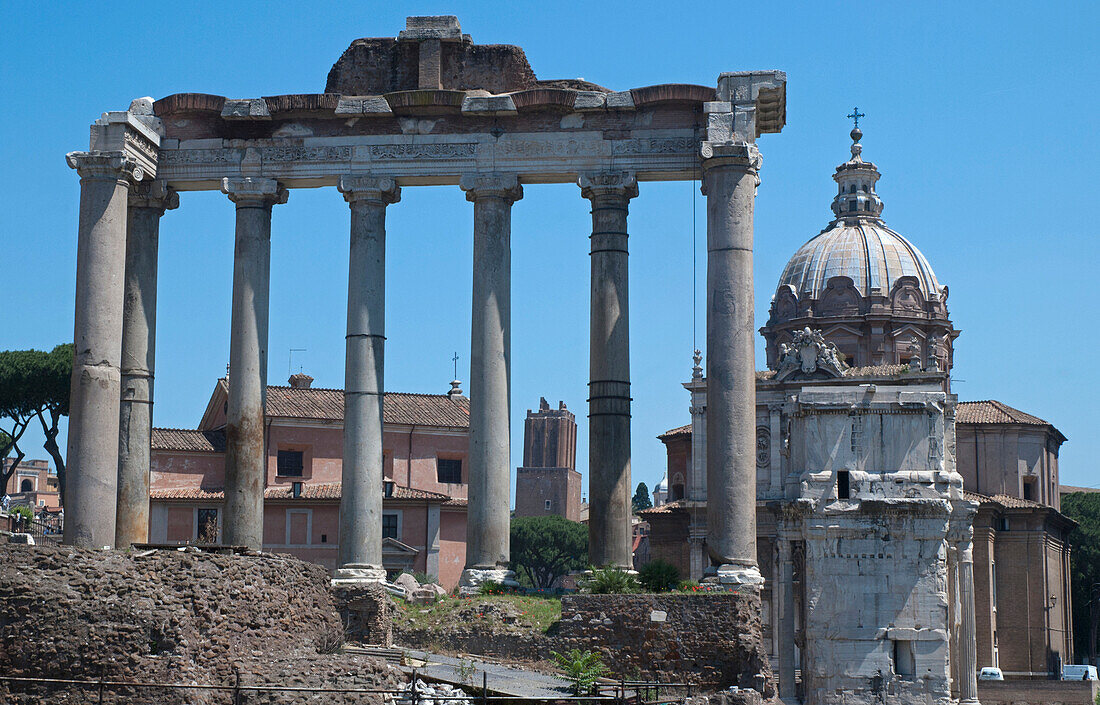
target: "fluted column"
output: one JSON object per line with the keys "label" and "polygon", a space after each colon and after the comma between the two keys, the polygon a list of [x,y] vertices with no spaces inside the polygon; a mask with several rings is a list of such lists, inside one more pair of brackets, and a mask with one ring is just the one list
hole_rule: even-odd
{"label": "fluted column", "polygon": [[515,576],[507,568],[509,561],[510,501],[510,220],[512,204],[523,196],[515,175],[485,174],[464,176],[459,183],[474,206],[473,271],[470,404],[470,458],[467,527],[466,564],[461,580],[462,587],[471,592],[484,580],[511,581]]}
{"label": "fluted column", "polygon": [[628,239],[627,220],[629,200],[639,194],[636,179],[632,172],[602,172],[581,175],[578,182],[583,196],[592,202],[590,357],[589,408],[590,453],[589,472],[589,561],[597,567],[612,566],[632,570],[630,406],[628,267]]}
{"label": "fluted column", "polygon": [[118,432],[121,379],[121,356],[128,192],[132,181],[140,182],[144,175],[121,150],[68,153],[66,162],[81,175],[74,327],[74,357],[71,381],[67,452],[64,543],[81,547],[96,548],[114,545],[118,472]]}
{"label": "fluted column", "polygon": [[132,187],[129,193],[128,224],[127,228],[121,361],[121,396],[119,420],[117,510],[115,533],[115,547],[125,548],[134,543],[147,543],[149,536],[149,498],[152,414],[154,375],[159,229],[160,219],[166,210],[178,207],[178,195],[163,181],[146,180]]}
{"label": "fluted column", "polygon": [[336,582],[377,582],[385,579],[382,558],[383,407],[384,401],[385,287],[386,206],[400,200],[400,189],[393,179],[366,176],[346,176],[341,178],[339,188],[351,208],[351,221],[345,375],[343,451],[338,568],[335,575]]}
{"label": "fluted column", "polygon": [[274,204],[286,202],[288,193],[276,180],[262,178],[223,178],[222,189],[236,205],[236,221],[230,350],[230,361],[225,464],[225,505],[222,542],[227,545],[239,545],[258,550],[262,547],[263,523],[263,494],[265,482],[264,413],[266,385],[269,307],[271,209]]}
{"label": "fluted column", "polygon": [[756,145],[747,142],[703,143],[703,191],[707,199],[707,425],[708,549],[720,583],[762,583],[756,561],[756,410],[755,397],[753,262],[753,216],[760,158]]}
{"label": "fluted column", "polygon": [[960,630],[958,642],[959,672],[960,685],[959,694],[961,704],[978,704],[977,679],[976,613],[974,589],[974,575],[972,530],[969,526],[962,539],[958,542],[957,555],[957,569],[959,593],[960,621]]}

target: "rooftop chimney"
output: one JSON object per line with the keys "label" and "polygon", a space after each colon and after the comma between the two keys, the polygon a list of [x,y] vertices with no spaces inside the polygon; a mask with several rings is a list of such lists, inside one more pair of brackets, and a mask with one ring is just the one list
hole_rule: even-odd
{"label": "rooftop chimney", "polygon": [[290,387],[296,389],[310,389],[314,378],[303,373],[297,373],[290,376],[289,381]]}

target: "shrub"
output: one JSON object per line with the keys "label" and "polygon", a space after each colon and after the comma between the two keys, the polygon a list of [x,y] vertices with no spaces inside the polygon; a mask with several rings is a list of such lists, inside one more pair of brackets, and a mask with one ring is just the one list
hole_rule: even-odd
{"label": "shrub", "polygon": [[640,586],[635,576],[617,567],[607,567],[603,568],[591,568],[589,576],[583,580],[581,587],[583,591],[592,594],[629,594],[638,592]]}
{"label": "shrub", "polygon": [[439,584],[439,579],[436,577],[424,572],[416,572],[412,574],[413,578],[421,585],[434,584]]}
{"label": "shrub", "polygon": [[647,591],[654,592],[665,592],[676,588],[680,581],[680,575],[677,567],[667,562],[657,559],[645,564],[639,571],[638,580]]}
{"label": "shrub", "polygon": [[9,510],[9,514],[21,516],[24,522],[31,522],[34,518],[34,513],[32,509],[25,505],[18,505],[16,506],[12,506]]}
{"label": "shrub", "polygon": [[492,595],[502,595],[508,592],[504,586],[500,582],[491,580],[486,580],[479,585],[478,589],[478,593],[483,596]]}
{"label": "shrub", "polygon": [[573,684],[573,691],[575,696],[580,696],[589,693],[596,682],[600,677],[607,673],[608,669],[598,652],[573,649],[563,654],[554,651],[550,652],[558,665],[565,673],[565,678]]}

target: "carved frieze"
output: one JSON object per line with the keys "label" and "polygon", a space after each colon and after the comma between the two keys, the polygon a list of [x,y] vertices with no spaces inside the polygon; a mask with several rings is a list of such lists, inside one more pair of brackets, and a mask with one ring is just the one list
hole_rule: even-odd
{"label": "carved frieze", "polygon": [[261,149],[262,161],[267,162],[329,162],[346,161],[351,158],[351,147],[345,146],[325,146],[319,147],[288,146],[284,147],[266,147]]}
{"label": "carved frieze", "polygon": [[369,152],[372,159],[384,160],[391,159],[469,159],[476,156],[477,148],[477,143],[426,143],[420,144],[371,145]]}

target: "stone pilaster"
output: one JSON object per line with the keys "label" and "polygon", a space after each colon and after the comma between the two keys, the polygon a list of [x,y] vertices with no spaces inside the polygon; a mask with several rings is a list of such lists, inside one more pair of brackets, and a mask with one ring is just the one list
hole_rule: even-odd
{"label": "stone pilaster", "polygon": [[628,239],[627,220],[629,200],[639,194],[636,178],[632,172],[601,172],[581,175],[578,182],[583,196],[592,202],[590,366],[589,401],[590,460],[589,469],[589,561],[596,566],[614,566],[632,571],[631,479],[628,260]]}
{"label": "stone pilaster", "polygon": [[795,635],[792,539],[798,534],[788,529],[780,529],[777,542],[778,550],[779,588],[775,596],[778,601],[779,643],[778,656],[779,694],[781,698],[794,698],[796,694],[795,670]]}
{"label": "stone pilaster", "polygon": [[333,582],[370,582],[385,580],[382,558],[383,411],[384,389],[386,206],[400,201],[400,189],[393,179],[364,176],[344,176],[338,185],[351,209],[351,223],[347,320],[342,481],[338,568]]}
{"label": "stone pilaster", "polygon": [[87,548],[114,546],[118,472],[118,430],[121,382],[121,356],[126,245],[127,198],[131,183],[142,181],[146,173],[121,151],[70,152],[66,162],[79,173],[81,185],[74,326],[75,349],[71,384],[67,458],[64,543]]}
{"label": "stone pilaster", "polygon": [[515,575],[509,570],[510,492],[510,234],[512,204],[523,196],[516,175],[494,174],[477,174],[462,177],[460,184],[474,207],[472,323],[471,348],[469,475],[466,562],[460,585],[468,591],[475,590],[485,580],[512,581]]}
{"label": "stone pilaster", "polygon": [[273,204],[287,202],[288,192],[276,180],[250,177],[223,178],[222,189],[236,205],[236,226],[230,350],[230,368],[226,433],[225,504],[222,542],[227,545],[239,545],[258,550],[262,547],[263,499],[266,472],[264,407],[266,391],[269,302],[271,212]]}
{"label": "stone pilaster", "polygon": [[706,142],[702,144],[703,191],[707,198],[708,263],[707,268],[707,504],[708,548],[721,582],[759,584],[762,580],[756,562],[756,423],[754,343],[753,250],[753,212],[761,156],[752,142]]}
{"label": "stone pilaster", "polygon": [[130,189],[126,245],[123,321],[121,356],[121,394],[118,443],[118,477],[115,546],[119,548],[149,541],[149,496],[153,391],[154,376],[159,228],[160,219],[167,210],[178,207],[178,195],[162,181],[145,180]]}

